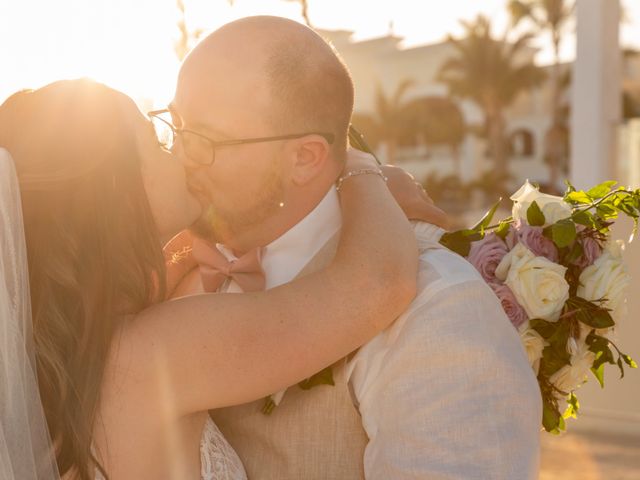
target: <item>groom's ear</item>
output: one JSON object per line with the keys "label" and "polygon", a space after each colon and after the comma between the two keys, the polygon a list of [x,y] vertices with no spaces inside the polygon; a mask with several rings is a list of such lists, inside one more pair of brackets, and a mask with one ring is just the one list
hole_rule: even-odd
{"label": "groom's ear", "polygon": [[331,148],[326,139],[319,135],[309,135],[291,142],[292,149],[290,153],[292,161],[291,177],[293,182],[297,185],[302,186],[306,185],[322,174],[326,172],[328,162],[332,162]]}

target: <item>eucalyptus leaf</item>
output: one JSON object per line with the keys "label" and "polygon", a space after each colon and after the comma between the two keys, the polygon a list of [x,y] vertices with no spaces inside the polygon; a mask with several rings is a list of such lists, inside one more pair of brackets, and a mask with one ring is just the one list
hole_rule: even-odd
{"label": "eucalyptus leaf", "polygon": [[441,236],[440,242],[442,245],[464,257],[468,256],[472,242],[483,239],[483,235],[473,230],[460,230],[453,232],[448,232]]}
{"label": "eucalyptus leaf", "polygon": [[614,219],[618,217],[618,212],[616,208],[608,204],[604,203],[597,206],[596,210],[598,214],[602,219],[607,220]]}
{"label": "eucalyptus leaf", "polygon": [[638,368],[638,365],[637,364],[629,355],[625,354],[621,354],[621,357],[624,361],[630,368],[634,368],[634,369]]}
{"label": "eucalyptus leaf", "polygon": [[333,372],[331,367],[328,367],[309,378],[303,381],[298,384],[300,388],[304,390],[308,390],[314,387],[321,385],[329,385],[334,386]]}
{"label": "eucalyptus leaf", "polygon": [[570,246],[575,241],[577,234],[575,223],[569,219],[565,219],[557,222],[551,226],[552,239],[554,243],[558,248],[562,248]]}
{"label": "eucalyptus leaf", "polygon": [[502,201],[502,198],[500,198],[482,218],[471,230],[483,232],[487,227],[491,225],[491,222],[499,206]]}
{"label": "eucalyptus leaf", "polygon": [[502,221],[494,232],[497,236],[503,240],[505,240],[509,233],[510,229],[510,222],[508,221]]}
{"label": "eucalyptus leaf", "polygon": [[578,211],[572,215],[572,219],[575,223],[586,226],[590,228],[596,228],[596,224],[593,217],[593,213],[586,211]]}
{"label": "eucalyptus leaf", "polygon": [[575,317],[584,324],[597,329],[608,328],[614,326],[615,323],[608,310],[594,303],[579,297],[572,297],[567,302],[570,309],[575,311]]}
{"label": "eucalyptus leaf", "polygon": [[617,364],[619,368],[621,374],[620,379],[623,379],[624,377],[624,370],[623,363],[621,357],[618,357]]}
{"label": "eucalyptus leaf", "polygon": [[592,368],[596,369],[596,370],[600,368],[600,366],[606,364],[606,363],[615,364],[613,354],[610,348],[606,346],[606,348],[600,351],[596,356],[596,358],[593,363]]}
{"label": "eucalyptus leaf", "polygon": [[566,419],[571,418],[576,418],[579,411],[580,405],[578,399],[575,394],[571,392],[567,401],[567,408],[562,417]]}
{"label": "eucalyptus leaf", "polygon": [[546,401],[543,404],[543,417],[542,422],[544,427],[546,431],[552,433],[558,431],[560,423],[561,416],[557,409],[550,402]]}
{"label": "eucalyptus leaf", "polygon": [[[574,185],[567,179],[565,179],[564,182],[567,187],[567,189],[566,194],[568,194],[572,192],[576,191],[576,189]],[[566,199],[566,195],[565,196]]]}
{"label": "eucalyptus leaf", "polygon": [[574,263],[582,257],[584,253],[584,249],[583,245],[579,242],[575,242],[573,246],[565,258],[566,263]]}
{"label": "eucalyptus leaf", "polygon": [[575,204],[591,204],[591,199],[586,192],[582,191],[573,191],[564,196],[564,198],[567,202]]}
{"label": "eucalyptus leaf", "polygon": [[594,375],[598,381],[602,389],[603,387],[604,389],[604,364],[603,364],[598,367],[598,369],[591,368],[591,370]]}
{"label": "eucalyptus leaf", "polygon": [[597,186],[592,188],[586,192],[589,198],[595,200],[602,198],[612,191],[612,188],[618,183],[615,181],[606,181]]}
{"label": "eucalyptus leaf", "polygon": [[543,226],[546,221],[543,213],[536,201],[534,201],[527,210],[527,221],[530,226]]}
{"label": "eucalyptus leaf", "polygon": [[557,322],[550,322],[543,319],[531,319],[529,323],[530,328],[531,328],[541,335],[545,339],[550,338],[555,332],[558,326]]}

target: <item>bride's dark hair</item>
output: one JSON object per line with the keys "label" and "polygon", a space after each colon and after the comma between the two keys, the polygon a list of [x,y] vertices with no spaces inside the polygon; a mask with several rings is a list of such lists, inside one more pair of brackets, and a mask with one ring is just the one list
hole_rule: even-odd
{"label": "bride's dark hair", "polygon": [[90,80],[69,80],[54,83],[38,90],[15,93],[0,108],[0,144],[13,155],[20,183],[28,254],[34,331],[40,391],[61,475],[70,472],[75,478],[93,480],[96,468],[102,469],[92,452],[92,433],[95,426],[106,360],[122,322],[164,296],[164,266],[159,237],[145,192],[141,171],[141,163],[131,119],[136,106],[122,94]]}

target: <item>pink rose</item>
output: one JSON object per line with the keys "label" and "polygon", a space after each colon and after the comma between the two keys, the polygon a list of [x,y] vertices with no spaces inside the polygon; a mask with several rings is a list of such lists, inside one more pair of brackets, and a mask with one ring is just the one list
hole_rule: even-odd
{"label": "pink rose", "polygon": [[530,226],[522,222],[517,227],[517,232],[518,240],[534,254],[534,255],[544,257],[553,262],[558,264],[559,258],[558,250],[553,241],[544,236],[542,227]]}
{"label": "pink rose", "polygon": [[593,264],[602,254],[602,248],[599,242],[591,236],[584,235],[582,238],[583,255],[574,262],[577,266],[583,269]]}
{"label": "pink rose", "polygon": [[518,328],[528,320],[528,317],[524,309],[517,301],[514,294],[508,286],[503,284],[492,283],[490,285],[496,295],[500,301],[504,310],[514,327]]}
{"label": "pink rose", "polygon": [[467,260],[478,270],[485,281],[489,283],[495,282],[495,271],[499,263],[508,252],[507,246],[500,238],[493,233],[489,233],[481,240],[472,243]]}
{"label": "pink rose", "polygon": [[518,239],[517,229],[519,222],[515,222],[517,223],[511,225],[509,229],[508,233],[505,238],[505,242],[509,251],[510,251],[517,245],[519,238]]}

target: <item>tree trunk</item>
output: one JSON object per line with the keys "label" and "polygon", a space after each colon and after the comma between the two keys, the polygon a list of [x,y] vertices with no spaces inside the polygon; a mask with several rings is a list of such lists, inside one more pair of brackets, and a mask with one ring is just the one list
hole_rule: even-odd
{"label": "tree trunk", "polygon": [[306,0],[299,0],[299,1],[301,5],[302,15],[305,21],[306,25],[312,28],[312,24],[311,24],[308,12],[308,1]]}
{"label": "tree trunk", "polygon": [[497,171],[509,173],[508,162],[508,157],[505,139],[505,122],[501,111],[495,110],[488,115],[489,131],[489,138],[490,148],[494,162]]}

